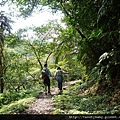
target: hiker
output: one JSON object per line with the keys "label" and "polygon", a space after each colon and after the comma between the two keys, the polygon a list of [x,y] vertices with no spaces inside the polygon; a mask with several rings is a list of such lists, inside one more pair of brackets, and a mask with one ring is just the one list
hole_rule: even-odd
{"label": "hiker", "polygon": [[58,83],[58,88],[60,92],[61,94],[62,92],[62,88],[63,76],[64,71],[60,69],[62,68],[58,67],[54,75],[55,78]]}
{"label": "hiker", "polygon": [[[44,87],[45,95],[47,95],[47,90],[49,95],[50,93],[51,95],[50,91],[50,79],[51,73],[49,69],[47,68],[47,64],[44,64],[44,68],[42,70],[42,76]],[[47,89],[48,86],[48,91]]]}

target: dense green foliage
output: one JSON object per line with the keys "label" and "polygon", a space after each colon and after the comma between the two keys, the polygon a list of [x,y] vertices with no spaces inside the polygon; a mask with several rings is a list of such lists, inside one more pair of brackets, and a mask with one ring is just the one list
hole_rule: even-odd
{"label": "dense green foliage", "polygon": [[77,82],[76,84],[69,87],[65,90],[64,91],[62,95],[57,95],[52,98],[54,100],[56,109],[52,112],[55,114],[119,114],[119,105],[116,103],[120,101],[120,99],[119,98],[115,98],[115,94],[119,94],[117,92],[112,94],[110,97],[107,93],[104,93],[97,95],[94,94],[95,90],[95,86],[91,87],[88,83]]}
{"label": "dense green foliage", "polygon": [[[64,39],[62,35],[61,43],[65,43],[66,46],[65,51],[70,48],[72,47],[73,48],[69,50],[75,51],[73,49],[77,47],[77,54],[78,58],[82,63],[82,64],[86,66],[87,70],[88,73],[96,67],[99,69],[95,74],[98,74],[103,76],[110,80],[111,83],[118,83],[120,77],[119,74],[119,66],[120,68],[119,61],[120,61],[118,57],[116,57],[120,54],[119,51],[119,28],[120,22],[119,24],[120,18],[120,3],[119,1],[111,0],[105,0],[107,1],[101,0],[80,0],[82,1],[72,0],[65,1],[59,0],[52,0],[32,1],[32,5],[30,0],[28,0],[18,1],[17,3],[20,7],[21,12],[27,13],[29,14],[32,9],[35,7],[40,6],[38,5],[49,6],[55,13],[58,9],[59,10],[63,12],[65,16],[63,21],[66,22],[67,25],[72,27],[72,29],[65,33],[68,35],[64,37]],[[67,42],[66,42],[68,38],[69,41],[73,41],[74,45],[72,46]],[[74,33],[72,34],[75,38],[75,43],[72,36],[69,36],[70,33]],[[77,31],[79,35],[75,36]],[[25,7],[23,9],[23,6],[27,6]],[[31,10],[30,9],[29,5],[30,7],[31,5]],[[30,11],[28,12],[25,11]],[[69,38],[71,37],[72,39]]]}
{"label": "dense green foliage", "polygon": [[[75,46],[79,49],[78,57],[87,68],[88,73],[89,72],[96,67],[98,67],[100,74],[104,75],[108,80],[109,78],[113,85],[113,83],[117,83],[119,80],[119,67],[120,67],[119,63],[120,61],[118,57],[120,51],[119,48],[119,29],[120,13],[119,15],[120,9],[120,2],[118,1],[110,0],[103,1],[105,0],[95,0],[97,1],[86,0],[76,1],[78,0],[61,1],[53,0],[48,2],[51,7],[55,6],[53,7],[56,9],[61,9],[65,15],[65,19],[64,20],[67,24],[72,26],[77,31],[81,37],[81,39],[77,37],[75,38],[80,40],[78,41],[80,42],[74,42],[79,44]],[[106,56],[102,57],[107,52]]]}
{"label": "dense green foliage", "polygon": [[[1,101],[0,107],[4,107],[4,105],[8,104],[12,101],[19,101],[19,99],[24,98],[24,93],[25,93],[35,86],[38,86],[41,81],[40,74],[44,63],[49,63],[49,67],[53,75],[57,66],[62,66],[60,67],[69,73],[69,74],[65,76],[65,81],[68,81],[82,78],[83,82],[90,81],[94,84],[99,84],[96,91],[99,93],[104,90],[105,94],[101,96],[99,94],[94,96],[87,94],[81,97],[81,93],[76,93],[83,88],[80,88],[87,83],[80,84],[76,86],[67,91],[61,96],[56,97],[56,106],[58,107],[58,111],[56,113],[61,113],[61,109],[65,113],[81,113],[81,111],[85,111],[85,113],[118,113],[118,107],[115,102],[114,102],[109,105],[110,100],[109,95],[113,95],[115,92],[119,92],[114,88],[117,88],[120,83],[120,28],[120,1],[116,0],[69,0],[65,1],[61,0],[31,0],[13,1],[9,4],[13,4],[17,5],[21,15],[25,17],[31,15],[32,11],[36,9],[38,11],[42,10],[42,6],[48,6],[53,12],[60,11],[64,14],[64,18],[62,18],[62,22],[66,23],[64,28],[59,24],[52,21],[45,25],[40,26],[21,30],[14,34],[10,33],[11,27],[9,24],[11,21],[7,15],[2,11],[0,11],[0,79],[1,95],[0,100]],[[28,31],[29,29],[34,31],[35,36],[37,37],[28,39],[23,37],[24,33]],[[70,106],[66,105],[68,100],[71,104]],[[103,102],[108,106],[105,108],[104,104],[99,102]],[[4,0],[0,5],[7,3]],[[64,96],[68,96],[68,98],[64,99]],[[8,98],[4,97],[8,94]],[[74,90],[73,91],[69,93],[70,90]],[[42,87],[41,83],[39,87]],[[59,101],[59,97],[62,99]],[[73,111],[76,109],[78,111]]]}
{"label": "dense green foliage", "polygon": [[39,94],[39,93],[43,91],[43,87],[40,85],[34,85],[33,87],[26,90],[22,90],[18,92],[14,91],[2,93],[0,95],[0,114],[13,114],[23,112],[26,108],[30,107],[29,106],[35,99]]}

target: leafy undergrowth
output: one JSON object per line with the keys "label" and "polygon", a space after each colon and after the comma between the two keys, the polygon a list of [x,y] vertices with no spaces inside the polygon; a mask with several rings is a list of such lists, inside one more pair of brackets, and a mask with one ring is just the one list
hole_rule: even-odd
{"label": "leafy undergrowth", "polygon": [[56,108],[53,112],[53,114],[118,114],[120,111],[120,105],[117,103],[120,103],[120,94],[119,90],[115,90],[117,91],[111,94],[113,95],[111,95],[107,93],[102,92],[102,94],[96,94],[95,92],[97,88],[97,85],[93,85],[91,88],[88,84],[84,83],[77,83],[74,85],[70,86],[65,89],[61,95],[57,95],[53,96],[54,104]]}
{"label": "leafy undergrowth", "polygon": [[40,92],[40,88],[37,88],[37,87],[33,89],[23,90],[18,92],[12,91],[14,92],[8,92],[1,94],[0,95],[0,114],[15,114],[19,113],[23,111],[27,108],[28,108],[30,104],[34,101],[39,94]]}
{"label": "leafy undergrowth", "polygon": [[19,113],[23,111],[30,106],[28,105],[33,102],[35,98],[33,97],[30,98],[27,98],[16,101],[7,105],[5,105],[0,109],[0,113],[5,114],[12,114]]}

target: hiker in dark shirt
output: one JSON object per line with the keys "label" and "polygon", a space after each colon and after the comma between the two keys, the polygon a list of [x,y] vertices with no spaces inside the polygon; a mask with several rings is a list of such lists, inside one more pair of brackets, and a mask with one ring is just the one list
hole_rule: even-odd
{"label": "hiker in dark shirt", "polygon": [[[50,93],[51,95],[50,91],[50,78],[51,74],[49,69],[47,68],[47,64],[45,64],[43,69],[42,72],[42,76],[44,87],[45,93],[47,96],[47,90],[49,95]],[[47,89],[48,86],[48,91]]]}

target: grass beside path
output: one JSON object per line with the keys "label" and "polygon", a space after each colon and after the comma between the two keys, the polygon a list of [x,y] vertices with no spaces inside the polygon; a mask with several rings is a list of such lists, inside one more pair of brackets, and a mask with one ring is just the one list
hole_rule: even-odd
{"label": "grass beside path", "polygon": [[[118,114],[120,111],[120,106],[116,102],[112,100],[113,97],[108,95],[107,93],[104,93],[100,95],[96,95],[94,94],[95,86],[90,87],[85,83],[78,82],[66,88],[61,95],[56,95],[52,97],[56,109],[53,112],[53,114]],[[90,90],[91,89],[91,92]]]}

